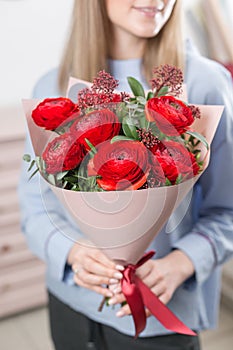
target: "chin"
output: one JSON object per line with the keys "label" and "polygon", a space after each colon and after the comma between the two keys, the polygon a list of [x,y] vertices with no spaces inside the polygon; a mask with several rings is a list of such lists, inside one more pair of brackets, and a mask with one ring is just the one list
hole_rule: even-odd
{"label": "chin", "polygon": [[159,31],[155,26],[149,28],[145,28],[145,26],[141,27],[143,28],[139,28],[135,29],[134,34],[136,36],[140,38],[151,38],[157,35]]}

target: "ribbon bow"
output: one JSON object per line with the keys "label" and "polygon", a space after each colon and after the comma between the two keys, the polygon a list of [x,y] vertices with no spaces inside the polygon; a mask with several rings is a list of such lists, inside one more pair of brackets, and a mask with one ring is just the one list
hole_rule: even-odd
{"label": "ribbon bow", "polygon": [[154,251],[149,251],[139,260],[137,264],[133,265],[131,264],[127,265],[123,273],[123,277],[121,283],[122,291],[130,308],[133,318],[135,326],[135,339],[143,331],[146,325],[146,321],[145,306],[149,309],[151,313],[155,316],[164,327],[172,331],[177,333],[195,336],[196,334],[177,318],[159,299],[135,274],[136,270],[147,261],[152,258],[155,253]]}

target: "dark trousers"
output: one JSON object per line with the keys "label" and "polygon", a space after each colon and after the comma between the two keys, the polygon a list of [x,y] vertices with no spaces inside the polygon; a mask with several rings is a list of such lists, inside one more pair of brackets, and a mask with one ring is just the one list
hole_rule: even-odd
{"label": "dark trousers", "polygon": [[82,314],[76,312],[53,296],[54,295],[49,294],[49,310],[51,333],[56,350],[85,350],[89,349],[98,350],[200,350],[199,338],[197,337],[175,334],[162,336],[139,338],[135,340],[131,337],[123,334],[117,331],[112,328],[90,320]]}

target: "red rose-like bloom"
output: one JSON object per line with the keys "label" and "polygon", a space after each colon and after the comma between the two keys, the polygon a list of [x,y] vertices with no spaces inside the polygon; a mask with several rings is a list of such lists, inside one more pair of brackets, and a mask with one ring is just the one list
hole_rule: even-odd
{"label": "red rose-like bloom", "polygon": [[66,133],[57,137],[52,141],[48,144],[42,155],[43,160],[45,161],[46,167],[46,172],[50,174],[55,174],[59,172],[73,169],[77,167],[83,159],[86,153],[85,149],[82,144],[76,141],[73,135],[69,133]]}
{"label": "red rose-like bloom", "polygon": [[141,142],[135,141],[118,141],[111,144],[108,140],[107,142],[101,144],[97,149],[97,153],[89,164],[89,174],[95,172],[95,174],[100,175],[102,179],[97,179],[97,182],[101,188],[108,191],[115,190],[124,190],[129,188],[135,190],[141,187],[146,181],[149,171],[148,150]]}
{"label": "red rose-like bloom", "polygon": [[185,132],[188,128],[194,121],[194,118],[191,109],[181,101],[171,96],[163,96],[159,98],[152,98],[148,100],[145,108],[146,114],[146,118],[150,121],[155,122],[160,131],[169,136],[176,136]]}
{"label": "red rose-like bloom", "polygon": [[58,127],[73,114],[78,112],[79,110],[77,106],[70,99],[61,97],[59,98],[48,98],[43,101],[34,109],[32,113],[32,117],[34,121],[38,126],[43,127],[47,130],[54,130]]}
{"label": "red rose-like bloom", "polygon": [[183,178],[187,179],[191,178],[198,174],[200,168],[193,154],[188,151],[182,144],[174,141],[164,141],[161,147],[156,147],[151,150],[156,158],[157,162],[158,160],[164,172],[165,177],[169,179],[172,184],[175,184],[177,178],[180,174]]}
{"label": "red rose-like bloom", "polygon": [[76,138],[78,138],[79,142],[84,144],[87,150],[89,150],[89,148],[85,141],[85,137],[87,139],[95,146],[102,142],[103,142],[117,135],[120,131],[121,125],[117,117],[113,112],[108,109],[99,110],[93,111],[84,116],[79,118],[70,128],[70,132],[76,135]]}

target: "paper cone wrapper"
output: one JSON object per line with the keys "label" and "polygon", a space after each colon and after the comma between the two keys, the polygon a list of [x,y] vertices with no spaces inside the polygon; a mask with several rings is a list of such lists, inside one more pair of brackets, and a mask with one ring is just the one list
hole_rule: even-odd
{"label": "paper cone wrapper", "polygon": [[[135,264],[143,254],[153,239],[160,231],[169,218],[172,213],[192,188],[201,174],[178,185],[134,191],[89,192],[76,192],[59,188],[49,184],[52,190],[74,219],[80,229],[86,237],[89,240],[97,247],[103,250],[106,255],[118,263],[125,265],[130,263]],[[202,119],[197,119],[192,126],[192,130],[203,134],[210,146],[213,139],[223,110],[223,106],[199,106],[201,110]],[[35,125],[31,117],[31,113],[38,103],[38,100],[24,100],[23,104],[27,120],[33,147],[36,155],[40,156],[51,137],[54,133],[46,131]],[[210,154],[203,145],[202,154],[202,158],[204,161],[204,171],[208,165]]]}

